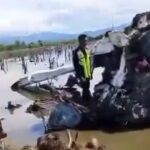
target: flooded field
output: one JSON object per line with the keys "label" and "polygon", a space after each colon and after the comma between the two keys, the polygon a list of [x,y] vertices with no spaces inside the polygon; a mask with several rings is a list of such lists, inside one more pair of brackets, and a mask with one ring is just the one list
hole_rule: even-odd
{"label": "flooded field", "polygon": [[[8,60],[7,59],[5,73],[2,69],[0,72],[0,84],[1,82],[0,89],[0,117],[4,117],[3,126],[8,135],[8,138],[13,142],[11,143],[15,145],[22,146],[28,144],[35,145],[38,137],[44,133],[44,129],[43,127],[42,120],[37,118],[31,114],[28,114],[25,112],[28,106],[33,103],[34,96],[30,95],[32,97],[25,97],[20,94],[16,92],[11,91],[10,86],[16,81],[20,78],[25,76],[25,68],[23,68],[23,61],[17,58],[15,62],[13,58]],[[142,130],[126,132],[114,133],[105,133],[100,130],[92,131],[83,131],[79,132],[79,136],[77,142],[84,143],[88,140],[93,137],[97,137],[100,142],[108,146],[112,150],[149,150],[150,144],[149,140],[150,138],[150,129],[145,129],[147,130]],[[50,68],[50,61],[54,59],[52,58],[57,56],[51,53],[51,60],[50,55],[41,55],[38,57],[38,61],[31,60],[26,57],[24,63],[27,68],[26,74],[30,74],[34,71],[47,69]],[[64,64],[71,64],[69,57],[72,57],[69,55],[65,56],[64,52],[56,61],[60,64],[55,63],[54,67],[61,66]],[[10,112],[6,109],[8,101],[12,101],[14,105],[15,104],[20,104],[23,106],[18,109],[17,108],[14,112]],[[66,139],[66,132],[61,132],[63,139]],[[61,77],[58,82],[65,78]],[[71,131],[74,132],[76,131]]]}

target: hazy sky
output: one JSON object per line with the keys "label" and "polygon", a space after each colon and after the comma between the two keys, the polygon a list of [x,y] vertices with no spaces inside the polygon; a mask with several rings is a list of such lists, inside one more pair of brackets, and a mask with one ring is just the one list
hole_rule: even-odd
{"label": "hazy sky", "polygon": [[113,23],[115,27],[116,26],[122,24],[131,22],[134,15],[141,12],[150,10],[150,0],[0,0],[0,33],[11,32],[24,33],[28,33],[44,31],[65,32],[73,33],[77,32],[81,32],[87,30],[94,30],[112,26]]}

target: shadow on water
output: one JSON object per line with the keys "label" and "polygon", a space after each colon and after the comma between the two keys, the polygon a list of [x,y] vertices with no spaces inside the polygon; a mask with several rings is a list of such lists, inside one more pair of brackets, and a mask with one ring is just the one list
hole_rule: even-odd
{"label": "shadow on water", "polygon": [[111,122],[104,123],[98,126],[96,125],[95,127],[93,124],[88,126],[89,127],[83,126],[85,127],[77,127],[78,130],[83,131],[95,131],[99,130],[107,133],[119,133],[123,132],[136,131],[145,129],[149,129],[150,127],[150,121],[148,122],[146,122],[138,124],[129,124],[125,126],[122,126],[111,123],[113,122],[109,123]]}
{"label": "shadow on water", "polygon": [[[83,125],[79,125],[74,128],[70,128],[71,130],[86,131],[99,131],[110,134],[122,133],[127,132],[138,131],[148,129],[150,128],[150,121],[145,122],[140,124],[129,124],[125,126],[116,125],[114,122],[114,124],[111,122],[106,122],[102,124],[103,123],[99,124],[100,125],[94,123],[88,124],[85,122],[81,124]],[[58,129],[48,129],[46,133],[54,132],[63,131],[67,129],[68,128],[60,128]]]}

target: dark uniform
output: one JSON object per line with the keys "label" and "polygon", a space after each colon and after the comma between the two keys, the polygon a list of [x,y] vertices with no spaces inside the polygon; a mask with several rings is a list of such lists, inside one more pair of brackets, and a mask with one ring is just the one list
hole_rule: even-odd
{"label": "dark uniform", "polygon": [[[73,51],[73,63],[75,70],[76,76],[80,81],[81,86],[83,90],[82,93],[83,100],[88,100],[86,101],[90,100],[91,94],[89,89],[90,87],[90,81],[92,78],[92,72],[93,72],[91,60],[91,53],[90,55],[91,51],[88,49],[81,49],[79,46],[77,49]],[[84,82],[83,80],[84,78]]]}

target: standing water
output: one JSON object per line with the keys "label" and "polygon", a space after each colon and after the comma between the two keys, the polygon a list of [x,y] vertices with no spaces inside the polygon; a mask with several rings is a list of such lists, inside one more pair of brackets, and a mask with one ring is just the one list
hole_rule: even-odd
{"label": "standing water", "polygon": [[[26,114],[26,110],[29,105],[33,103],[30,99],[19,94],[18,93],[11,90],[11,85],[19,79],[34,72],[34,71],[45,70],[50,69],[50,62],[48,61],[51,61],[51,69],[63,65],[63,63],[68,63],[70,59],[69,57],[65,56],[60,58],[60,56],[55,54],[53,50],[50,54],[45,54],[39,55],[32,57],[32,61],[29,57],[13,58],[5,61],[8,63],[5,63],[5,68],[1,67],[0,76],[0,84],[1,82],[0,91],[0,117],[5,119],[3,122],[3,127],[5,132],[7,132],[8,136],[8,137],[11,141],[11,143],[18,146],[22,146],[28,144],[35,144],[38,137],[43,134],[44,130],[42,122],[42,120],[37,118],[31,114]],[[7,107],[9,101],[11,101],[13,105],[14,104],[21,104],[22,106],[20,108],[10,112],[6,107]],[[54,57],[58,57],[55,60]],[[30,98],[34,99],[33,97]]]}
{"label": "standing water", "polygon": [[[61,54],[52,54],[50,55],[45,55],[43,58],[43,55],[38,56],[31,59],[25,58],[22,66],[22,59],[14,61],[14,59],[7,60],[8,72],[0,71],[0,84],[1,82],[0,91],[0,112],[1,110],[0,117],[6,118],[3,122],[3,126],[8,135],[8,139],[10,139],[12,145],[22,146],[28,144],[35,145],[38,137],[44,133],[44,129],[42,124],[42,120],[37,118],[31,114],[28,114],[25,112],[28,106],[33,103],[30,99],[21,95],[16,92],[11,91],[10,86],[16,81],[20,78],[24,76],[25,71],[23,66],[25,67],[27,75],[34,71],[47,69],[53,66],[54,67],[61,66],[65,63],[69,63],[71,61],[65,61],[67,57],[65,53],[64,57],[59,58]],[[93,137],[96,137],[102,143],[108,146],[110,150],[150,150],[150,141],[149,143],[150,135],[150,130],[146,128],[146,130],[115,133],[105,133],[101,131],[83,131],[79,132],[79,136],[77,142],[85,143],[88,140]],[[10,112],[6,109],[8,101],[12,101],[14,105],[15,104],[20,104],[23,106],[18,109],[17,108],[14,112]],[[64,133],[61,134],[64,136]]]}

